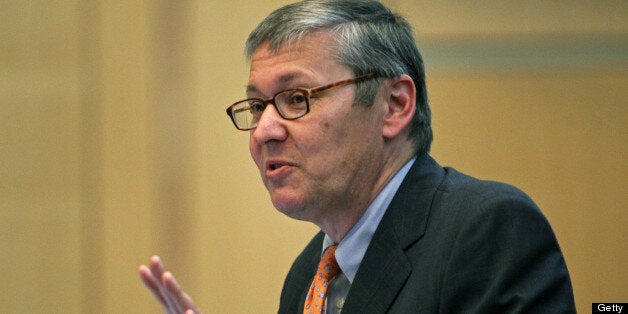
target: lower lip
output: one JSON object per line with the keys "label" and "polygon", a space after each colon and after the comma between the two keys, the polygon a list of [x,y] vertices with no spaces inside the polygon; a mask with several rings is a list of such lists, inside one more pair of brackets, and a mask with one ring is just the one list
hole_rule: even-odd
{"label": "lower lip", "polygon": [[288,165],[284,165],[280,167],[275,169],[268,169],[266,172],[266,178],[269,180],[275,180],[280,179],[285,176],[286,176],[288,172],[292,167]]}

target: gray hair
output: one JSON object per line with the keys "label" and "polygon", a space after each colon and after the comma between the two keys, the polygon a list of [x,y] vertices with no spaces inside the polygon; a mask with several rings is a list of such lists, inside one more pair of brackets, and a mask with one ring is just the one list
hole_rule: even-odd
{"label": "gray hair", "polygon": [[[380,2],[372,0],[306,0],[279,8],[263,20],[250,34],[245,47],[245,53],[249,61],[257,48],[265,41],[269,41],[271,50],[277,52],[283,45],[295,42],[307,35],[319,31],[331,31],[337,46],[335,52],[337,60],[351,69],[357,77],[371,72],[379,78],[391,78],[406,74],[412,78],[417,89],[416,112],[411,123],[409,135],[414,141],[417,154],[428,153],[432,142],[431,115],[427,95],[423,62],[414,39],[412,27],[403,17],[392,12]],[[371,105],[378,90],[380,82],[376,80],[368,80],[357,84],[356,103]]]}

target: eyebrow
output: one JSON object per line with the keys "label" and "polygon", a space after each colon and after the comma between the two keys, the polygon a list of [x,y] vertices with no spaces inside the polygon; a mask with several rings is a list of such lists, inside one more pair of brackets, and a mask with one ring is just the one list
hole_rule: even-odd
{"label": "eyebrow", "polygon": [[[300,76],[302,76],[297,73],[292,73],[284,75],[283,75],[279,78],[279,82],[282,83],[288,83],[295,80],[295,78]],[[248,84],[246,87],[246,92],[249,93],[261,93],[259,89],[254,85]]]}

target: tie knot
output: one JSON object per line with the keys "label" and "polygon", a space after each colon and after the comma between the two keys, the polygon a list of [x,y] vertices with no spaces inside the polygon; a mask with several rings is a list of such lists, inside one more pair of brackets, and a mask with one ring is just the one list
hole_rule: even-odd
{"label": "tie knot", "polygon": [[319,266],[319,271],[328,279],[333,278],[339,271],[339,266],[336,259],[335,254],[336,248],[337,250],[337,245],[332,245],[325,250],[321,259]]}

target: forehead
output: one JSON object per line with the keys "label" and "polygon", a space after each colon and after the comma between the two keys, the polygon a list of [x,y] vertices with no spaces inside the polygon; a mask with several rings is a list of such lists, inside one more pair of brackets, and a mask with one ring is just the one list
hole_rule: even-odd
{"label": "forehead", "polygon": [[322,31],[307,35],[298,40],[287,43],[275,50],[271,49],[268,41],[263,42],[254,52],[251,59],[249,81],[249,88],[262,89],[271,81],[275,84],[308,83],[325,82],[329,77],[348,72],[348,68],[340,63],[335,56],[335,42],[330,32]]}
{"label": "forehead", "polygon": [[337,44],[336,42],[334,33],[330,30],[320,30],[304,34],[300,36],[295,36],[280,43],[276,46],[270,39],[261,42],[259,46],[255,50],[251,56],[251,61],[252,63],[257,60],[279,55],[298,54],[305,54],[311,57],[315,57],[323,54],[331,56],[336,49]]}

